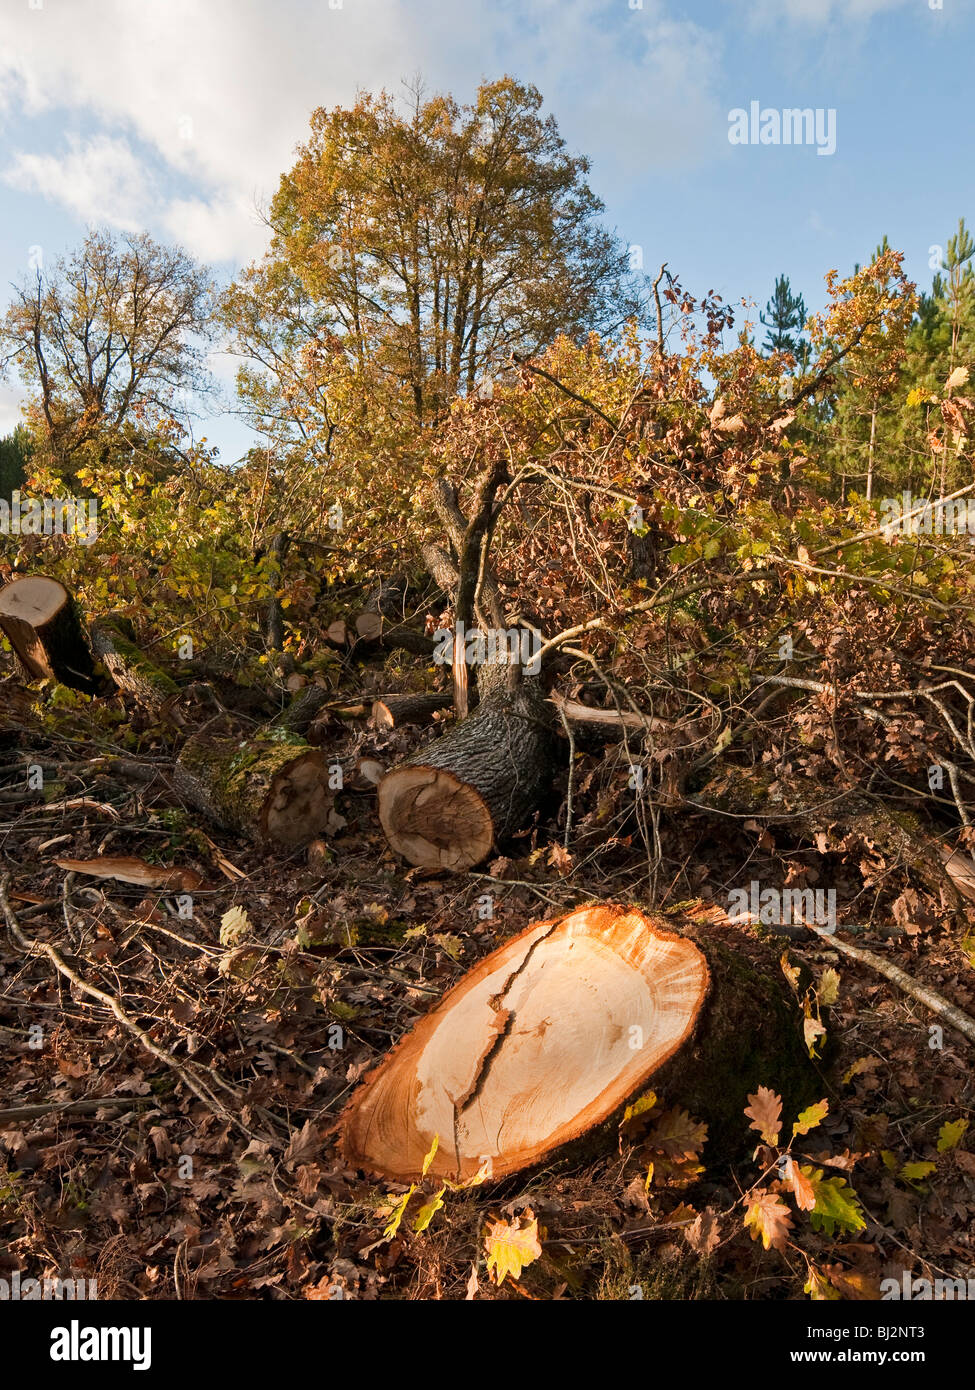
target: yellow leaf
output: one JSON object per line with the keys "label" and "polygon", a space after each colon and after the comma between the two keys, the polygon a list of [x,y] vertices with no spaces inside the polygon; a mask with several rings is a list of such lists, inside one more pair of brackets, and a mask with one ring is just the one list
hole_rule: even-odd
{"label": "yellow leaf", "polygon": [[815,1058],[817,1054],[816,1049],[816,1042],[819,1037],[825,1037],[826,1030],[820,1021],[807,1013],[804,1019],[803,1026],[803,1034],[810,1058]]}
{"label": "yellow leaf", "polygon": [[510,1223],[500,1219],[488,1222],[484,1238],[488,1272],[493,1282],[500,1285],[509,1273],[516,1282],[525,1268],[542,1254],[537,1220],[528,1208],[523,1215]]}
{"label": "yellow leaf", "polygon": [[900,1177],[911,1183],[923,1180],[936,1170],[936,1166],[933,1162],[923,1161],[915,1161],[904,1164],[900,1171]]}
{"label": "yellow leaf", "polygon": [[839,995],[840,975],[834,968],[830,967],[823,971],[818,984],[817,993],[820,1005],[826,1007],[832,1006],[838,999]]}
{"label": "yellow leaf", "polygon": [[947,1122],[941,1127],[937,1144],[937,1152],[942,1153],[952,1150],[957,1147],[969,1127],[969,1122],[966,1118],[951,1122]]}
{"label": "yellow leaf", "polygon": [[793,1137],[807,1134],[819,1125],[828,1113],[828,1101],[824,1099],[800,1113],[793,1127]]}
{"label": "yellow leaf", "polygon": [[803,1290],[815,1301],[840,1301],[841,1295],[811,1264],[808,1269],[808,1278]]}
{"label": "yellow leaf", "polygon": [[447,1188],[445,1183],[436,1194],[422,1205],[415,1219],[413,1228],[415,1232],[419,1233],[426,1230],[437,1211],[443,1208],[445,1204],[442,1199],[443,1195]]}
{"label": "yellow leaf", "polygon": [[238,906],[234,906],[224,913],[221,919],[220,936],[220,944],[226,947],[238,946],[252,934],[253,928],[246,909]]}
{"label": "yellow leaf", "polygon": [[439,1145],[439,1134],[435,1134],[432,1144],[424,1159],[422,1169],[422,1175],[426,1176],[438,1149]]}
{"label": "yellow leaf", "polygon": [[868,1057],[863,1057],[856,1060],[843,1076],[842,1081],[842,1085],[848,1085],[854,1077],[867,1071],[872,1069],[876,1064],[876,1059]]}
{"label": "yellow leaf", "polygon": [[384,1231],[384,1237],[390,1240],[395,1236],[411,1197],[416,1190],[415,1183],[410,1188],[394,1206],[391,1218]]}
{"label": "yellow leaf", "polygon": [[782,1248],[786,1243],[788,1231],[793,1222],[787,1206],[778,1195],[762,1189],[760,1192],[748,1194],[746,1200],[748,1204],[744,1221],[745,1226],[749,1229],[753,1240],[761,1238],[764,1247],[767,1251],[772,1246]]}

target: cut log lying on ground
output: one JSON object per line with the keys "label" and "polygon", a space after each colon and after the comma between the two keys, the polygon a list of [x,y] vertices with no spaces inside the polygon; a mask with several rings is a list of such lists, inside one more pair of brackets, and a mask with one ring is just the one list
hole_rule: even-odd
{"label": "cut log lying on ground", "polygon": [[377,726],[384,728],[398,728],[411,724],[427,722],[433,714],[451,705],[451,696],[433,693],[412,695],[389,695],[375,701],[372,706],[372,717]]}
{"label": "cut log lying on ground", "polygon": [[820,853],[837,852],[854,838],[876,848],[890,864],[914,875],[931,893],[960,902],[959,896],[969,896],[962,887],[961,857],[949,866],[945,861],[950,859],[917,815],[889,808],[880,799],[858,790],[832,794],[812,779],[794,774],[783,780],[756,770],[735,768],[712,779],[701,791],[688,797],[687,804],[723,817],[747,818],[767,822],[774,833],[777,828],[815,843]]}
{"label": "cut log lying on ground", "polygon": [[461,871],[480,863],[503,837],[525,827],[551,781],[555,759],[550,710],[533,681],[515,691],[497,690],[484,700],[473,714],[420,751],[412,760],[391,770],[379,787],[379,816],[392,848],[416,866]]}
{"label": "cut log lying on ground", "polygon": [[357,645],[371,646],[376,645],[388,650],[405,650],[413,654],[427,657],[433,654],[434,647],[433,640],[414,628],[402,622],[392,623],[381,615],[369,612],[362,612],[355,618],[355,628],[358,638]]}
{"label": "cut log lying on ground", "polygon": [[708,1156],[738,1152],[748,1139],[743,1111],[750,1093],[773,1080],[795,1106],[808,1099],[818,1082],[801,1042],[798,1010],[786,1000],[783,979],[770,952],[766,971],[718,940],[720,929],[691,923],[682,933],[634,908],[601,905],[535,924],[477,964],[362,1082],[339,1122],[341,1148],[348,1163],[397,1182],[416,1180],[436,1137],[440,1142],[429,1171],[436,1178],[465,1182],[481,1172],[494,1180],[536,1164],[611,1118],[628,1099],[651,1084],[657,1094],[709,1125]]}
{"label": "cut log lying on ground", "polygon": [[322,752],[306,744],[256,739],[243,743],[232,740],[209,741],[195,736],[184,745],[175,769],[175,789],[218,826],[244,833],[258,841],[272,841],[289,846],[305,844],[321,832],[334,798],[328,788],[327,766]]}
{"label": "cut log lying on ground", "polygon": [[321,711],[335,694],[320,686],[312,684],[304,687],[296,692],[286,708],[271,722],[271,727],[296,734],[305,734]]}
{"label": "cut log lying on ground", "polygon": [[0,590],[0,628],[9,641],[23,668],[31,679],[53,679],[64,685],[91,695],[103,693],[103,687],[97,676],[84,628],[72,595],[57,581],[41,574],[14,579]]}
{"label": "cut log lying on ground", "polygon": [[135,634],[131,624],[125,618],[106,618],[95,623],[90,631],[93,652],[106,668],[117,686],[149,709],[155,709],[180,693],[175,682],[148,658],[135,642]]}

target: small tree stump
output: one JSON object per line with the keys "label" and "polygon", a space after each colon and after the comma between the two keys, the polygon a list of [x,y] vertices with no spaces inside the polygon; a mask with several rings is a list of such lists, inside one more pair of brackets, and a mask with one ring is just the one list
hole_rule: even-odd
{"label": "small tree stump", "polygon": [[83,624],[72,596],[58,581],[43,575],[16,578],[0,590],[0,629],[8,639],[22,667],[31,679],[53,679],[64,685],[91,695],[102,693]]}
{"label": "small tree stump", "polygon": [[258,841],[272,841],[289,846],[305,844],[321,833],[333,797],[327,786],[328,772],[322,752],[306,744],[256,739],[242,743],[232,740],[210,741],[196,737],[185,743],[176,766],[176,788],[215,825],[244,833]]}

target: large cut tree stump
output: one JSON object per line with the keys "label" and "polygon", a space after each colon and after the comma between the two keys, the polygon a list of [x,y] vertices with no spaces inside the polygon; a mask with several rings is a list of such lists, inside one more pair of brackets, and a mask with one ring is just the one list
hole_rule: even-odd
{"label": "large cut tree stump", "polygon": [[463,871],[483,861],[495,843],[527,825],[551,781],[555,759],[550,710],[533,682],[514,691],[496,690],[473,713],[439,739],[423,748],[412,761],[394,768],[381,782],[378,795],[380,821],[391,846],[412,864],[424,867]]}
{"label": "large cut tree stump", "polygon": [[92,650],[107,669],[117,687],[153,711],[179,694],[179,688],[170,676],[152,662],[136,644],[134,628],[126,618],[108,617],[93,624],[91,631]]}
{"label": "large cut tree stump", "polygon": [[256,739],[243,743],[232,740],[209,741],[196,736],[185,744],[176,766],[176,786],[181,793],[213,823],[223,828],[240,831],[259,841],[272,841],[289,846],[305,844],[321,832],[334,798],[327,787],[328,771],[322,752],[306,744]]}
{"label": "large cut tree stump", "polygon": [[72,596],[58,581],[42,575],[16,578],[0,590],[0,627],[30,679],[53,679],[64,685],[91,695],[102,692],[82,622]]}
{"label": "large cut tree stump", "polygon": [[759,1085],[775,1086],[795,1108],[809,1100],[818,1084],[802,1044],[799,1009],[789,999],[773,953],[760,964],[719,940],[720,928],[690,925],[680,933],[634,908],[601,905],[535,924],[477,964],[362,1082],[339,1121],[341,1148],[350,1164],[396,1181],[415,1181],[437,1136],[440,1144],[429,1171],[438,1178],[464,1182],[480,1172],[497,1179],[533,1165],[612,1118],[629,1098],[647,1087],[709,1124],[708,1157],[729,1156],[753,1140],[743,1110]]}

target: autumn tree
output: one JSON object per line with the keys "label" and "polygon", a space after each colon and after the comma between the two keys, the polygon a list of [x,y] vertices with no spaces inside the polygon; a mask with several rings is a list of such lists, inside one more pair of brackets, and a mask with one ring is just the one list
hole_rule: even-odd
{"label": "autumn tree", "polygon": [[343,372],[354,370],[359,390],[382,391],[420,425],[438,418],[458,392],[470,392],[514,352],[531,354],[562,333],[609,332],[643,310],[642,279],[631,274],[627,248],[599,222],[604,207],[587,184],[588,161],[567,151],[553,117],[543,117],[538,90],[508,78],[482,85],[471,105],[414,90],[405,112],[386,94],[361,96],[353,108],[317,109],[311,117],[311,133],[270,206],[272,240],[267,257],[243,275],[228,297],[227,312],[239,350],[270,380],[271,390],[245,375],[244,388],[252,411],[270,430],[285,411],[294,436],[332,442],[338,408],[331,401]]}
{"label": "autumn tree", "polygon": [[[812,341],[822,363],[835,354],[837,342],[846,344],[835,374],[835,424],[843,473],[865,476],[865,497],[870,501],[873,491],[878,419],[882,407],[899,384],[906,353],[906,339],[918,304],[915,287],[902,270],[903,254],[890,249],[885,238],[868,267],[856,267],[853,275],[842,281],[834,269],[826,276],[830,307],[811,321]],[[864,468],[848,466],[851,449],[858,463],[865,452]],[[867,440],[857,438],[865,423]]]}
{"label": "autumn tree", "polygon": [[174,420],[185,408],[186,394],[206,386],[204,341],[210,329],[213,291],[207,274],[179,249],[158,245],[148,235],[91,231],[79,249],[19,285],[0,325],[0,369],[17,371],[30,393],[28,419],[35,442],[55,470],[69,476],[105,446],[131,450],[160,430],[172,441]]}

